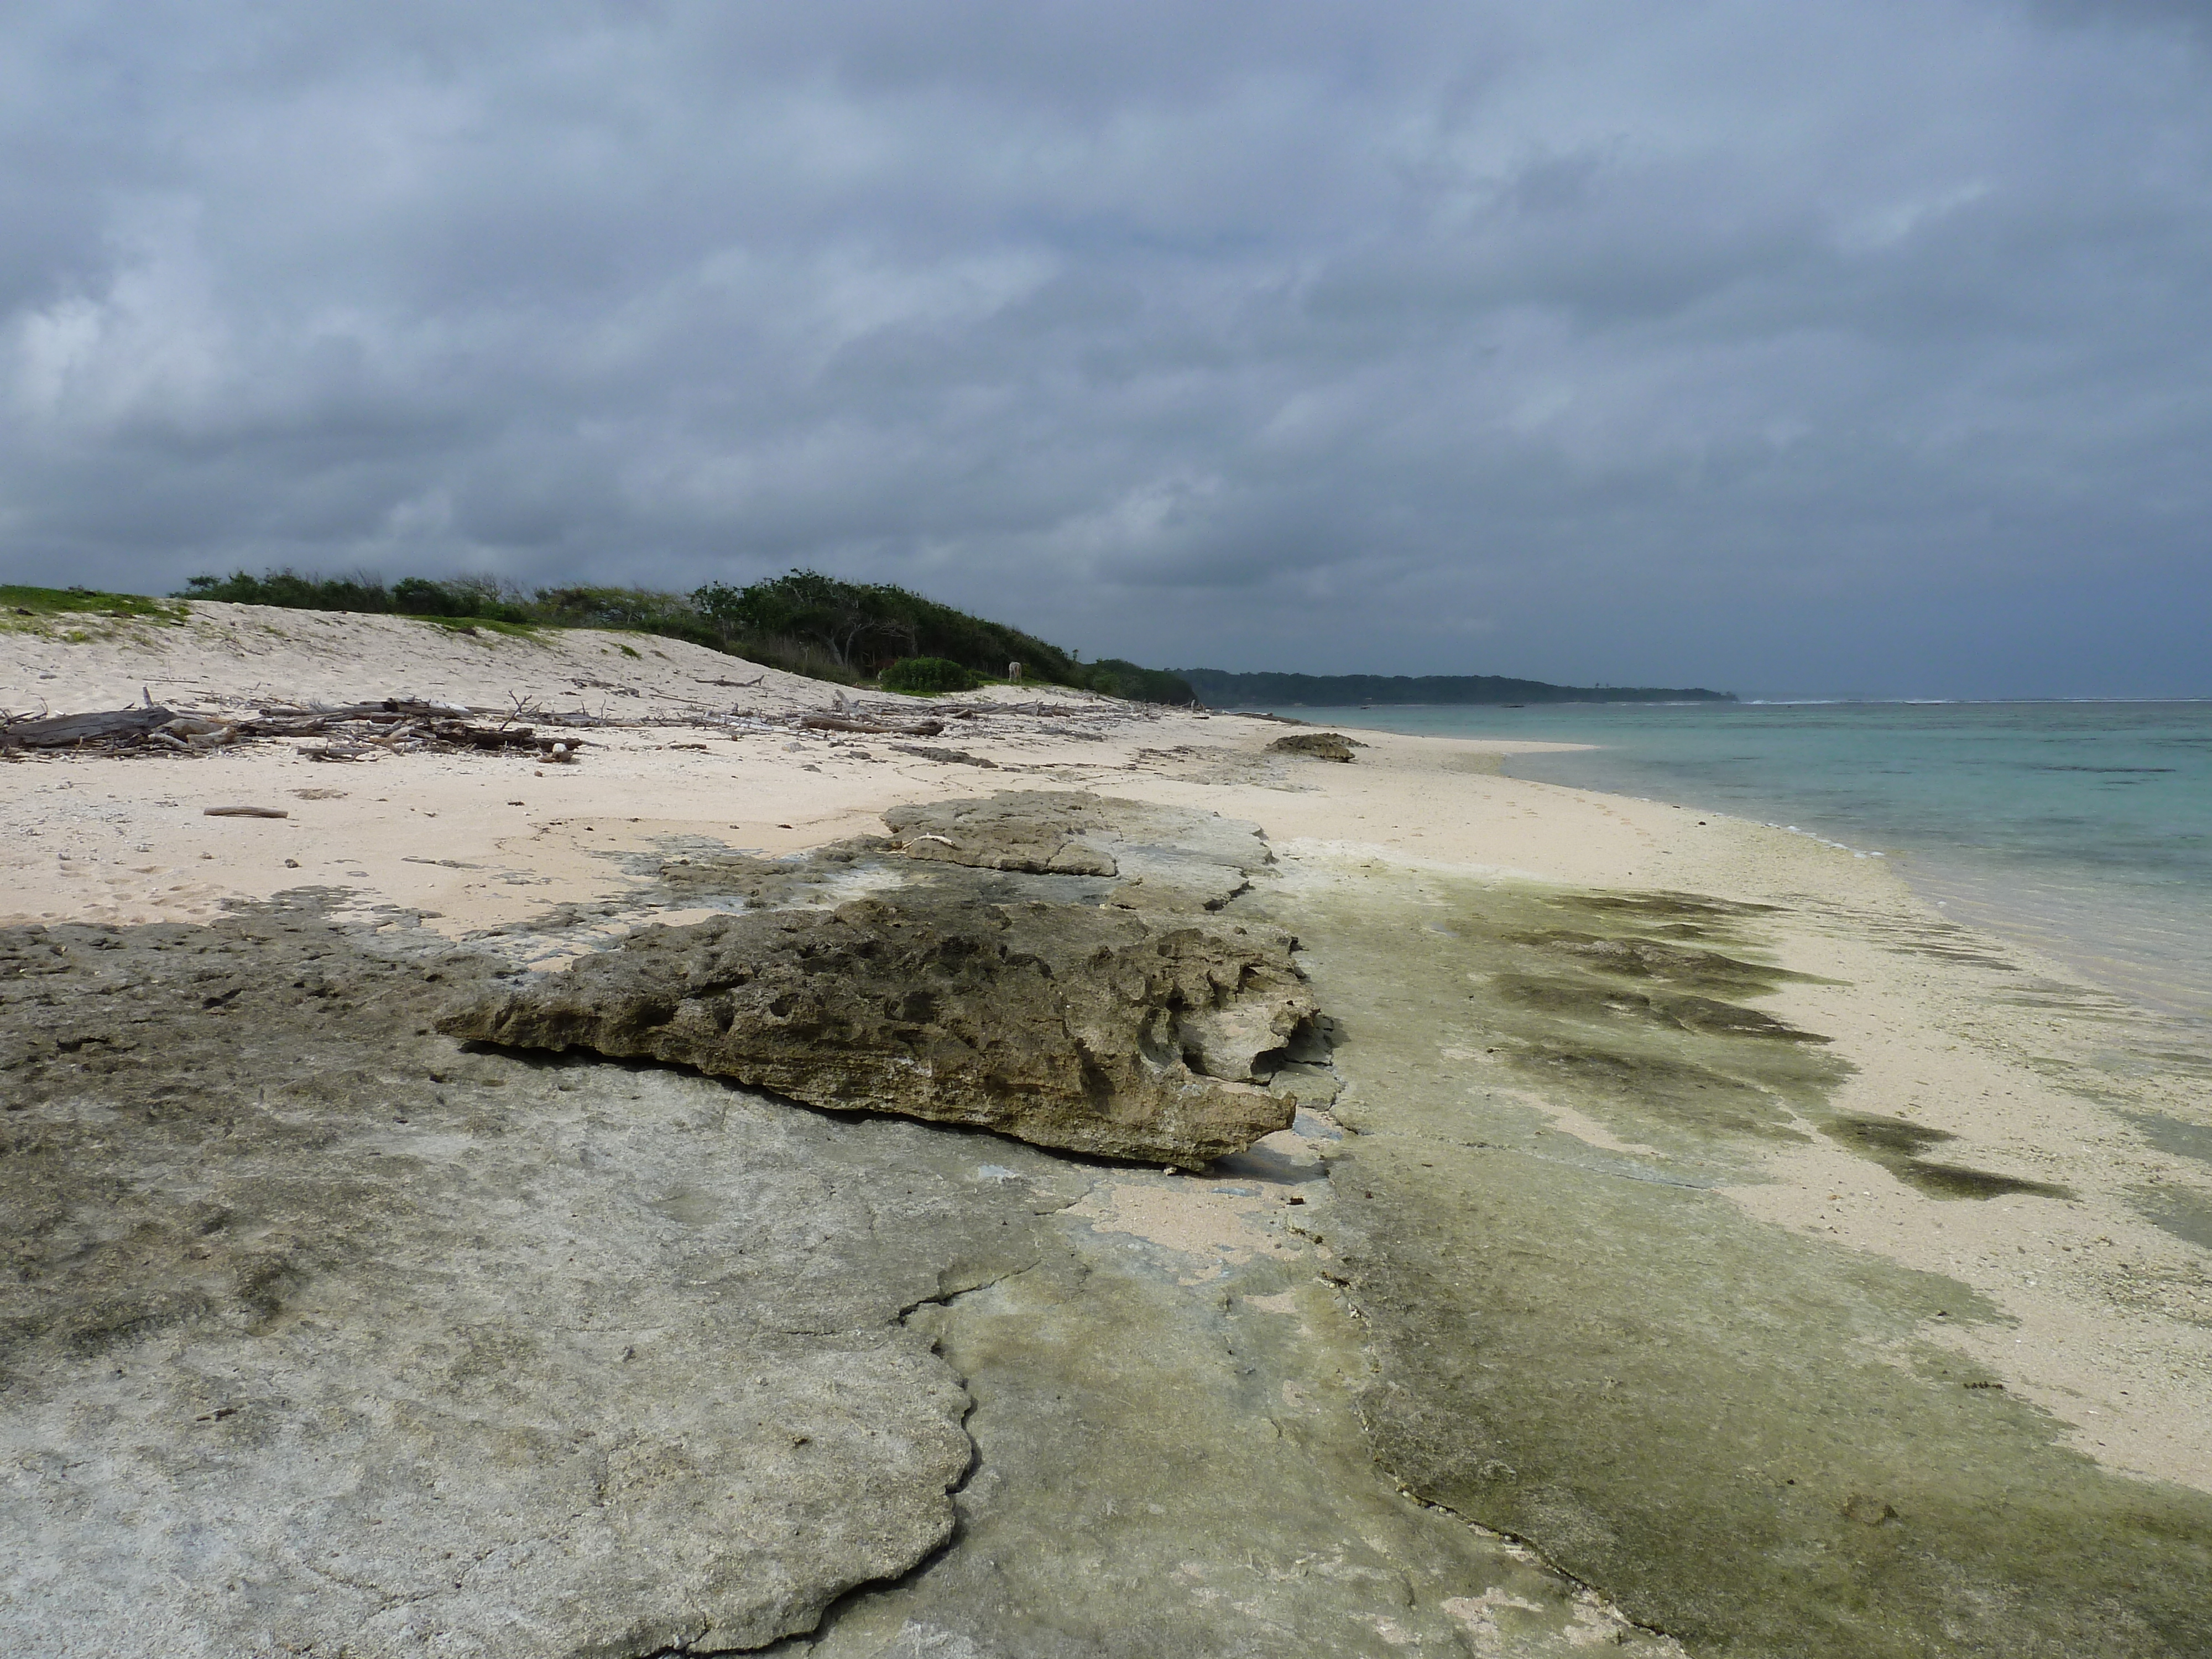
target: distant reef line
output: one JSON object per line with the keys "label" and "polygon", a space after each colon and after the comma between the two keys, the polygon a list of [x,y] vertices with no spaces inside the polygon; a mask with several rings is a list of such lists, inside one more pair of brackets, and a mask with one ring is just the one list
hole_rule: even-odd
{"label": "distant reef line", "polygon": [[1366,703],[1455,705],[1613,702],[1734,702],[1736,694],[1699,688],[1576,687],[1498,676],[1477,675],[1453,676],[1313,675],[1286,672],[1232,672],[1207,669],[1173,670],[1206,704],[1218,708],[1293,706],[1339,707]]}

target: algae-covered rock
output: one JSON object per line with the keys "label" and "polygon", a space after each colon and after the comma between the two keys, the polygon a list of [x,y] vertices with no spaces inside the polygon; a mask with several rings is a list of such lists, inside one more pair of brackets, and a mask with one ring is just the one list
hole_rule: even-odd
{"label": "algae-covered rock", "polygon": [[1269,744],[1270,750],[1302,755],[1328,761],[1348,763],[1353,760],[1352,742],[1340,734],[1334,732],[1297,732],[1279,738]]}
{"label": "algae-covered rock", "polygon": [[536,985],[473,1002],[440,1022],[447,1035],[519,1048],[570,1049],[684,1064],[824,1108],[879,1111],[996,1130],[1038,1145],[1108,1156],[1199,1166],[1288,1124],[1291,1108],[1254,1081],[1316,1008],[1283,933],[1261,924],[1203,923],[1066,903],[981,904],[942,895],[909,894],[819,909],[718,918],[684,927],[652,927]]}
{"label": "algae-covered rock", "polygon": [[2212,1499],[2202,1491],[2119,1474],[2087,1456],[2074,1431],[1927,1334],[2012,1321],[1966,1283],[1758,1218],[1733,1195],[1775,1170],[1772,1148],[1806,1146],[1814,1127],[1936,1199],[2067,1199],[2065,1188],[1923,1159],[1943,1133],[1912,1121],[1835,1110],[1847,1066],[1806,1033],[1723,999],[1768,994],[1785,976],[1759,963],[1771,939],[1751,908],[1678,894],[1594,895],[1426,872],[1376,872],[1299,907],[1318,993],[1356,1038],[1333,1055],[1345,1087],[1333,1114],[1354,1133],[1333,1163],[1325,1237],[1374,1365],[1358,1404],[1380,1463],[1414,1496],[1516,1538],[1704,1659],[2192,1659],[2212,1652]]}

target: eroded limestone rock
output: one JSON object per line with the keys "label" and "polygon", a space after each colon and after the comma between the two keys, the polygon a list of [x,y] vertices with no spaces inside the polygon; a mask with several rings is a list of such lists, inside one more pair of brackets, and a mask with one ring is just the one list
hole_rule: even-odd
{"label": "eroded limestone rock", "polygon": [[1328,761],[1349,763],[1353,760],[1353,744],[1341,734],[1334,732],[1297,732],[1277,738],[1267,746],[1273,751],[1303,755]]}
{"label": "eroded limestone rock", "polygon": [[1115,876],[1117,862],[1099,841],[1110,826],[1102,802],[1095,796],[1072,793],[1004,792],[983,800],[922,803],[896,806],[884,813],[884,820],[908,857],[990,869],[1029,872]]}
{"label": "eroded limestone rock", "polygon": [[797,858],[773,858],[708,847],[662,860],[654,873],[673,893],[687,899],[713,895],[741,901],[746,908],[781,908],[818,902],[824,884],[849,872],[862,860],[885,849],[890,843],[878,837],[860,837],[812,849]]}
{"label": "eroded limestone rock", "polygon": [[920,803],[895,807],[883,816],[891,832],[890,848],[905,858],[976,869],[1044,875],[1082,874],[1119,878],[1119,884],[1102,898],[1120,908],[1153,911],[1217,909],[1249,885],[1250,877],[1274,864],[1274,855],[1256,824],[1211,813],[1068,791],[1004,791],[985,799]]}
{"label": "eroded limestone rock", "polygon": [[1268,926],[1155,918],[1083,904],[981,904],[920,890],[818,909],[732,916],[676,928],[652,927],[538,984],[477,1000],[443,1018],[439,1027],[452,1036],[521,1048],[572,1049],[684,1064],[824,1108],[880,1111],[999,1131],[1043,1146],[1198,1167],[1286,1125],[1291,1109],[1255,1082],[1316,1008],[1283,933]]}
{"label": "eroded limestone rock", "polygon": [[428,1030],[434,1009],[500,965],[423,937],[337,927],[309,901],[236,915],[212,927],[0,929],[0,1652],[117,1659],[226,1659],[295,1652],[388,1659],[520,1659],[746,1650],[806,1628],[848,1588],[905,1572],[944,1542],[971,1455],[961,1381],[900,1316],[915,1305],[1027,1267],[1062,1172],[1030,1149],[884,1117],[839,1121],[680,1072],[465,1053]]}

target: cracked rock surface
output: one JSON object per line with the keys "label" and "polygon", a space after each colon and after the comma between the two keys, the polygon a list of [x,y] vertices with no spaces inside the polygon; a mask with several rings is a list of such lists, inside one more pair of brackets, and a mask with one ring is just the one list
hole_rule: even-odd
{"label": "cracked rock surface", "polygon": [[686,927],[647,928],[541,982],[478,1000],[439,1022],[449,1036],[515,1048],[593,1052],[684,1064],[822,1107],[882,1111],[999,1131],[1036,1144],[1093,1154],[1200,1166],[1288,1124],[1289,1107],[1253,1080],[1316,1012],[1284,933],[1265,923],[1194,923],[1066,903],[978,904],[957,894],[917,892],[856,900],[835,908],[723,916]]}
{"label": "cracked rock surface", "polygon": [[825,1119],[686,1073],[462,1053],[428,1030],[432,1006],[495,966],[432,941],[379,943],[306,896],[207,927],[13,929],[0,934],[0,1059],[11,1081],[0,1123],[0,1202],[9,1255],[0,1313],[0,1650],[57,1656],[600,1655],[751,1648],[808,1627],[842,1590],[907,1571],[945,1540],[970,1455],[961,1382],[901,1316],[1034,1261],[1039,1212],[1057,1207],[1048,1164],[1018,1186],[984,1171],[1036,1156],[998,1140],[886,1119]]}
{"label": "cracked rock surface", "polygon": [[777,1644],[776,1659],[1274,1659],[1287,1654],[1382,1659],[1412,1653],[1563,1659],[1594,1650],[1644,1659],[1681,1659],[1678,1644],[1638,1628],[1507,1541],[1407,1498],[1374,1463],[1355,1408],[1370,1372],[1358,1327],[1316,1271],[1328,1264],[1310,1239],[1334,1208],[1322,1155],[1339,1139],[1326,1117],[1301,1110],[1296,1126],[1197,1177],[1101,1168],[1080,1202],[1048,1218],[1048,1243],[1036,1267],[912,1314],[968,1382],[978,1466],[956,1496],[958,1541],[905,1580],[848,1596],[812,1634]]}

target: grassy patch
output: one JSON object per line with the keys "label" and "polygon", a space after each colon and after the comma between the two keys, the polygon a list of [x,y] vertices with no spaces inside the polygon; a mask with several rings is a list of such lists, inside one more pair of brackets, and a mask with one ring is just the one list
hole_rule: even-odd
{"label": "grassy patch", "polygon": [[[183,623],[188,615],[187,606],[175,600],[100,592],[81,588],[58,589],[0,584],[0,625],[43,629],[42,624],[63,618],[106,621],[136,621],[172,625]],[[72,634],[68,637],[89,639],[93,635]]]}
{"label": "grassy patch", "polygon": [[538,639],[541,631],[539,625],[482,617],[419,615],[408,617],[404,619],[431,623],[453,632],[472,635],[489,632],[521,639]]}

